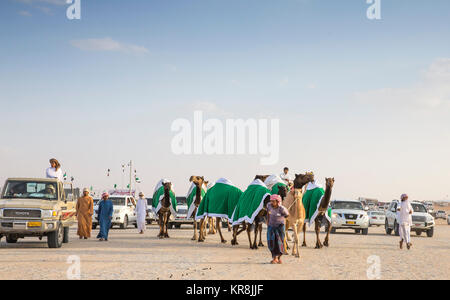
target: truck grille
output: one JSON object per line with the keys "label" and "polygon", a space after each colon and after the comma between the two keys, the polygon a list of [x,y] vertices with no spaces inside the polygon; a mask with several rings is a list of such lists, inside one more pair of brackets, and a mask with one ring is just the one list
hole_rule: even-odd
{"label": "truck grille", "polygon": [[3,216],[6,218],[40,218],[41,216],[41,210],[36,210],[18,209],[5,209],[3,212]]}
{"label": "truck grille", "polygon": [[344,214],[346,220],[347,219],[352,220],[356,220],[357,218],[357,214]]}
{"label": "truck grille", "polygon": [[412,216],[412,221],[415,222],[424,222],[426,221],[426,217],[424,216]]}

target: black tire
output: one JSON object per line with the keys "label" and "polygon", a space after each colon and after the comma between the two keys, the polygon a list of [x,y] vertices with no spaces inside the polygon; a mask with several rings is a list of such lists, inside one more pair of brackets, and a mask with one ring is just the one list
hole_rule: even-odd
{"label": "black tire", "polygon": [[96,223],[95,225],[92,225],[92,228],[94,231],[97,227]]}
{"label": "black tire", "polygon": [[366,229],[362,229],[362,235],[368,235],[368,228],[364,228]]}
{"label": "black tire", "polygon": [[392,228],[389,228],[387,218],[385,221],[385,231],[387,235],[391,235],[392,233]]}
{"label": "black tire", "polygon": [[135,228],[139,228],[138,227],[137,223],[134,223]]}
{"label": "black tire", "polygon": [[9,235],[7,235],[6,238],[6,242],[10,244],[14,244],[17,243],[18,239],[17,237]]}
{"label": "black tire", "polygon": [[432,228],[428,230],[427,230],[426,234],[427,232],[427,237],[431,237],[429,238],[433,237],[434,233],[434,227]]}
{"label": "black tire", "polygon": [[359,229],[355,229],[355,233],[357,234],[360,234],[361,232],[361,230]]}
{"label": "black tire", "polygon": [[332,227],[330,232],[331,234],[335,234],[336,232],[336,228],[334,228]]}
{"label": "black tire", "polygon": [[397,222],[394,223],[394,228],[395,236],[400,236],[399,229],[399,224],[398,226]]}
{"label": "black tire", "polygon": [[180,229],[181,228],[181,224],[179,225],[175,225],[176,230],[177,229]]}
{"label": "black tire", "polygon": [[128,217],[129,216],[125,215],[124,221],[121,225],[120,223],[120,228],[122,229],[126,229],[128,226]]}
{"label": "black tire", "polygon": [[418,235],[419,237],[422,233],[422,231],[418,230],[416,232],[417,237]]}
{"label": "black tire", "polygon": [[63,225],[58,225],[57,230],[54,231],[48,234],[47,239],[48,247],[51,248],[61,248],[63,243],[64,235],[64,228],[61,226]]}
{"label": "black tire", "polygon": [[64,232],[63,243],[69,243],[69,229],[71,228],[67,227],[64,227]]}
{"label": "black tire", "polygon": [[168,225],[168,229],[173,229],[174,225],[173,223],[169,223]]}

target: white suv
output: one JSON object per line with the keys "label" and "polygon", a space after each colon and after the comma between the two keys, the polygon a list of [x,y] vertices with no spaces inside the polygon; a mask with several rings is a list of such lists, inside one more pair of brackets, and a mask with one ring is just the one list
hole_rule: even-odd
{"label": "white suv", "polygon": [[332,228],[331,232],[335,233],[337,229],[350,229],[355,231],[355,233],[361,233],[364,235],[368,235],[369,222],[369,218],[366,211],[368,209],[364,209],[362,203],[356,200],[334,200],[332,203]]}
{"label": "white suv", "polygon": [[[113,203],[114,213],[111,222],[111,227],[115,225],[119,225],[121,229],[126,229],[130,223],[136,225],[137,219],[135,209],[135,199],[131,196],[119,196],[113,195],[109,198]],[[98,225],[98,202],[94,209],[94,216],[95,216],[93,224],[94,230]]]}
{"label": "white suv", "polygon": [[[421,235],[422,232],[426,232],[428,237],[432,237],[434,233],[434,226],[435,224],[434,219],[428,212],[426,207],[422,203],[418,202],[412,202],[411,205],[413,207],[412,222],[411,231],[415,231],[417,235]],[[391,202],[391,203],[386,213],[385,228],[386,234],[390,235],[394,229],[395,235],[399,236],[399,227],[397,217],[397,210],[399,203],[398,199]]]}

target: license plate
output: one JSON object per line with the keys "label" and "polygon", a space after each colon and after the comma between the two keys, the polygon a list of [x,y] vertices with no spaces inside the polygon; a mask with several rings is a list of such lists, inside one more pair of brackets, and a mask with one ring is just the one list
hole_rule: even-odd
{"label": "license plate", "polygon": [[40,222],[28,222],[27,226],[30,227],[41,227],[42,223]]}
{"label": "license plate", "polygon": [[354,221],[347,221],[346,224],[348,224],[353,225],[357,223]]}

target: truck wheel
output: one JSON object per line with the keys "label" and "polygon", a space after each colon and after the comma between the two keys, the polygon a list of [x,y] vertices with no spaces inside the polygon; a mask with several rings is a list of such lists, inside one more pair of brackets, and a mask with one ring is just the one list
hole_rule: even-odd
{"label": "truck wheel", "polygon": [[177,225],[175,225],[176,230],[177,229],[180,229],[181,228],[181,224]]}
{"label": "truck wheel", "polygon": [[416,232],[417,237],[418,235],[419,237],[422,233],[422,231],[418,230]]}
{"label": "truck wheel", "polygon": [[63,244],[64,234],[64,227],[63,229],[62,225],[58,225],[57,230],[52,232],[48,234],[47,239],[48,247],[51,248],[61,248],[62,244]]}
{"label": "truck wheel", "polygon": [[396,236],[400,236],[399,231],[399,226],[396,221],[394,224],[394,231]]}
{"label": "truck wheel", "polygon": [[17,243],[18,239],[17,237],[11,235],[7,235],[6,238],[6,242],[12,244],[13,244]]}
{"label": "truck wheel", "polygon": [[387,235],[391,235],[392,231],[392,230],[393,229],[389,228],[387,219],[386,218],[385,225],[385,231]]}
{"label": "truck wheel", "polygon": [[362,235],[368,235],[368,228],[364,228],[366,229],[362,229]]}
{"label": "truck wheel", "polygon": [[95,223],[93,226],[92,224],[92,228],[94,231],[97,227],[97,225]]}
{"label": "truck wheel", "polygon": [[63,243],[69,243],[69,232],[70,228],[68,227],[64,227],[64,232]]}
{"label": "truck wheel", "polygon": [[358,234],[360,234],[361,230],[359,229],[355,229],[355,233]]}
{"label": "truck wheel", "polygon": [[429,238],[433,237],[434,233],[434,227],[428,230],[427,231],[427,237],[431,237]]}
{"label": "truck wheel", "polygon": [[134,224],[135,228],[139,228],[138,227],[137,223]]}
{"label": "truck wheel", "polygon": [[330,232],[331,234],[335,234],[336,232],[336,228],[334,228],[332,227]]}
{"label": "truck wheel", "polygon": [[123,224],[120,225],[121,230],[122,229],[126,229],[128,226],[128,217],[126,214],[124,220]]}

